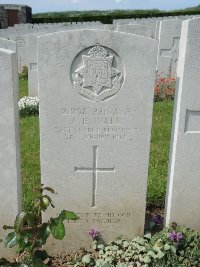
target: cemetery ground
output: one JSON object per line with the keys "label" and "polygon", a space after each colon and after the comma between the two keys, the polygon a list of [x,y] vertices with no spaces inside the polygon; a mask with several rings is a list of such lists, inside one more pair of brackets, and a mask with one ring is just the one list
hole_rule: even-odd
{"label": "cemetery ground", "polygon": [[[151,141],[151,147],[149,169],[147,200],[147,205],[150,210],[154,207],[164,208],[164,202],[166,187],[167,168],[168,164],[170,141],[172,119],[173,107],[173,101],[154,102],[153,122]],[[23,180],[23,206],[25,210],[29,209],[33,195],[32,190],[40,186],[40,176],[39,153],[39,118],[30,116],[31,117],[24,117],[20,118],[21,146],[22,182]],[[20,85],[20,91],[19,96],[21,97],[28,95],[27,82],[26,80],[20,80],[19,87]]]}

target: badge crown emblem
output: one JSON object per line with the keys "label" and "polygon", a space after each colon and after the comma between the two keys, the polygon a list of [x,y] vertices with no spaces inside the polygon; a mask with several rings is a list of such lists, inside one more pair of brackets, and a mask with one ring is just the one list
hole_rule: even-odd
{"label": "badge crown emblem", "polygon": [[79,94],[88,99],[92,101],[102,101],[106,100],[117,93],[121,89],[123,76],[119,70],[113,67],[114,55],[108,53],[107,49],[99,45],[96,45],[90,49],[87,55],[82,55],[82,62],[83,64],[80,68],[76,69],[72,76],[74,88],[78,91]]}
{"label": "badge crown emblem", "polygon": [[106,57],[108,54],[107,50],[99,45],[95,46],[87,53],[91,56],[94,57]]}

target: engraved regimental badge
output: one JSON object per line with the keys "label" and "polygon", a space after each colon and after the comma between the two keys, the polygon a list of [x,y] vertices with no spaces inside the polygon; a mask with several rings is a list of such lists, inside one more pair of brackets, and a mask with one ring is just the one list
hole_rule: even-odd
{"label": "engraved regimental badge", "polygon": [[23,47],[25,43],[24,39],[20,37],[19,36],[16,40],[17,47]]}
{"label": "engraved regimental badge", "polygon": [[82,53],[82,65],[80,66],[72,72],[72,79],[73,85],[77,92],[85,98],[89,100],[98,102],[99,101],[103,101],[108,99],[114,96],[120,89],[122,85],[123,81],[123,77],[122,73],[118,69],[113,66],[114,60],[116,65],[118,61],[114,58],[118,56],[114,54],[110,54],[103,46],[97,45],[90,49],[86,55]]}

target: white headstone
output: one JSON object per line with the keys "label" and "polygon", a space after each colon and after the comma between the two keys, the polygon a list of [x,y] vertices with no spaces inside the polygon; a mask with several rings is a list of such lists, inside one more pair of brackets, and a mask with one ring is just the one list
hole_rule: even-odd
{"label": "white headstone", "polygon": [[53,251],[61,251],[74,248],[89,247],[91,240],[87,232],[92,228],[98,229],[106,242],[112,240],[121,235],[128,239],[136,235],[142,235],[145,215],[147,181],[152,109],[157,49],[157,41],[137,35],[111,31],[91,30],[77,30],[46,35],[38,38],[38,57],[41,141],[41,172],[42,182],[54,188],[58,194],[54,202],[57,209],[50,211],[49,215],[55,216],[61,208],[75,211],[80,217],[80,221],[66,223],[67,231],[66,238],[60,242],[53,241],[54,246]]}
{"label": "white headstone", "polygon": [[168,20],[162,21],[160,22],[159,43],[158,53],[157,68],[158,75],[162,76],[163,77],[176,77],[176,71],[178,59],[179,51],[179,45],[181,30],[182,20],[175,19],[173,20]]}
{"label": "white headstone", "polygon": [[180,225],[200,230],[200,213],[199,209],[200,205],[200,173],[199,169],[200,165],[200,92],[199,88],[200,82],[200,19],[193,19],[183,22],[181,37],[177,79],[177,93],[174,114],[169,168],[168,179],[168,188],[166,200],[166,225],[174,221]]}
{"label": "white headstone", "polygon": [[[20,171],[20,164],[19,141],[18,108],[17,104],[18,98],[18,80],[17,67],[16,54],[12,51],[4,49],[0,49],[0,123],[0,179],[1,183],[0,190],[0,238],[4,239],[9,232],[2,229],[3,225],[13,225],[16,216],[21,209],[21,194]],[[11,250],[4,248],[3,244],[0,244],[0,258],[13,255],[15,253]]]}

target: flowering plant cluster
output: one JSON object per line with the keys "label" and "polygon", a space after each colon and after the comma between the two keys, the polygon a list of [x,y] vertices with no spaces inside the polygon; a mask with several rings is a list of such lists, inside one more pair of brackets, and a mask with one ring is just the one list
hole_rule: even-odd
{"label": "flowering plant cluster", "polygon": [[164,78],[157,76],[155,89],[154,92],[154,101],[155,101],[172,100],[174,99],[175,91],[175,89],[176,79],[171,77],[167,78]]}
{"label": "flowering plant cluster", "polygon": [[19,75],[19,79],[22,80],[28,80],[28,67],[27,66],[23,66],[21,73]]}
{"label": "flowering plant cluster", "polygon": [[97,230],[93,229],[90,229],[88,233],[93,240],[97,240],[100,235],[100,234]]}
{"label": "flowering plant cluster", "polygon": [[[93,247],[97,254],[95,258],[90,254],[85,255],[82,259],[76,266],[115,267],[135,267],[133,266],[142,267],[169,267],[176,266],[195,267],[200,266],[200,233],[174,224],[168,228],[166,228],[153,236],[151,234],[147,234],[143,237],[135,237],[132,241],[128,241],[121,239],[107,243],[109,245],[101,244],[95,239],[99,232],[96,230],[92,229],[89,233],[93,240]],[[162,216],[157,215],[152,218],[156,225],[160,225],[164,222]]]}
{"label": "flowering plant cluster", "polygon": [[177,232],[173,230],[172,232],[168,234],[168,237],[171,241],[178,242],[182,240],[183,240],[183,234],[181,232]]}
{"label": "flowering plant cluster", "polygon": [[30,97],[24,96],[26,97],[21,98],[18,103],[20,116],[38,116],[39,114],[39,101],[38,97]]}

